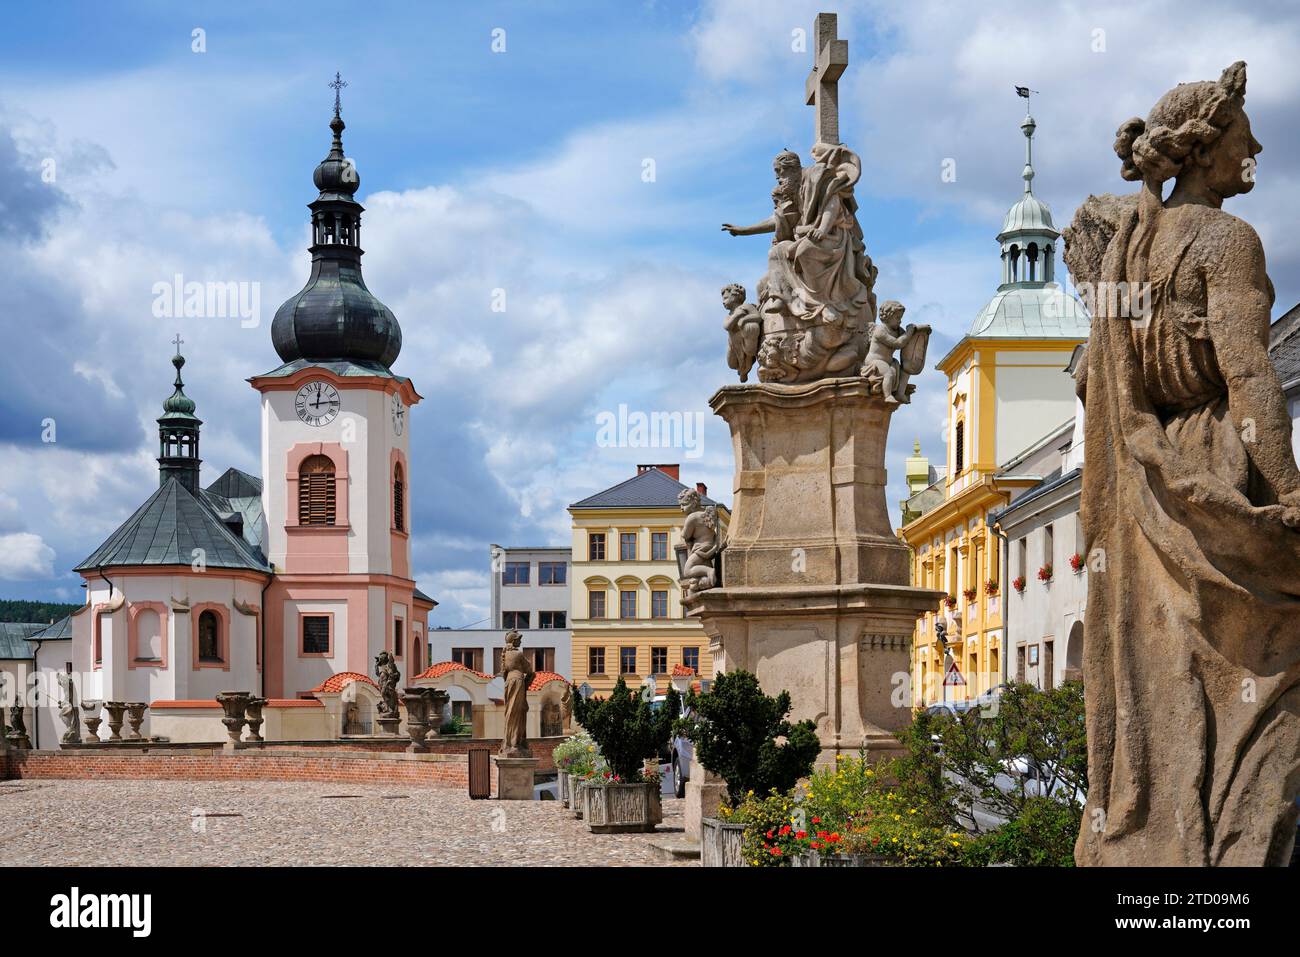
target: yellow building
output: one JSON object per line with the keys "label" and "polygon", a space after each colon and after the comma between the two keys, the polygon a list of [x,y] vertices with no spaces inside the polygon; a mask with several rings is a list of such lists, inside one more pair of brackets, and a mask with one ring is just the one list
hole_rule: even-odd
{"label": "yellow building", "polygon": [[[684,665],[705,678],[713,678],[713,665],[706,636],[698,620],[684,617],[676,552],[685,516],[678,502],[678,495],[688,487],[680,482],[678,465],[641,465],[635,477],[571,505],[572,531],[571,598],[572,674],[575,685],[589,684],[597,694],[610,692],[620,674],[634,690],[654,675],[659,690],[666,690],[674,667]],[[724,530],[731,514],[719,505],[719,518]],[[713,504],[700,484],[704,505]]]}
{"label": "yellow building", "polygon": [[[913,701],[917,705],[974,698],[1003,681],[1003,592],[1008,587],[999,564],[1000,544],[985,517],[1046,477],[1035,472],[1043,462],[1052,461],[1063,427],[1075,414],[1074,382],[1064,371],[1076,346],[1087,339],[1090,320],[1082,304],[1054,281],[1059,237],[1048,207],[1032,194],[1032,117],[1026,116],[1021,128],[1027,139],[1024,196],[1010,208],[999,235],[1003,280],[964,336],[937,366],[948,377],[947,462],[934,483],[904,502],[905,523],[900,534],[913,551],[915,585],[946,591],[948,599],[918,622],[913,644]],[[946,627],[946,647],[938,638],[936,625]],[[909,459],[909,473],[921,470]]]}

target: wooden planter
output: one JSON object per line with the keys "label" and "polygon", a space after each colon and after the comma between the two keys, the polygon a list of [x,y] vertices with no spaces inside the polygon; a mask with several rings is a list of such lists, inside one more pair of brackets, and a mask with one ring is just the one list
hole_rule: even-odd
{"label": "wooden planter", "polygon": [[582,819],[584,815],[587,786],[581,779],[570,776],[570,799],[568,805],[574,819]]}
{"label": "wooden planter", "polygon": [[745,825],[736,823],[727,823],[717,818],[704,817],[701,822],[701,865],[707,867],[745,867],[742,850],[742,841]]}
{"label": "wooden planter", "polygon": [[566,808],[570,806],[570,776],[566,771],[557,771],[558,793],[562,807]]}
{"label": "wooden planter", "polygon": [[882,867],[895,866],[894,860],[884,855],[863,853],[823,855],[806,851],[791,857],[791,866],[800,867]]}
{"label": "wooden planter", "polygon": [[583,788],[585,819],[592,833],[641,833],[654,831],[663,818],[658,784],[637,783],[633,784],[616,784],[588,785]]}

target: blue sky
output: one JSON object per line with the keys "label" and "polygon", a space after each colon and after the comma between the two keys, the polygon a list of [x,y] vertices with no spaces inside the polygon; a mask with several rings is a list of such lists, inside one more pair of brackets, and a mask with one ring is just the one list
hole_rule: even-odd
{"label": "blue sky", "polygon": [[[988,4],[719,1],[700,3],[149,3],[26,5],[9,10],[0,58],[0,257],[10,265],[0,379],[0,596],[81,600],[73,567],[149,494],[156,479],[154,418],[170,387],[169,341],[178,330],[186,341],[188,389],[204,419],[205,482],[230,464],[258,473],[258,398],[243,380],[278,364],[269,342],[269,316],[307,278],[306,227],[312,170],[328,148],[329,78],[344,73],[345,147],[361,172],[367,283],[401,320],[406,342],[395,370],[411,377],[426,400],[414,411],[415,569],[422,587],[443,602],[434,623],[460,626],[487,614],[487,545],[565,542],[566,504],[631,475],[637,461],[681,461],[684,476],[728,497],[732,465],[727,428],[707,412],[708,395],[728,381],[718,289],[733,280],[752,288],[764,269],[767,239],[726,237],[719,223],[758,221],[770,208],[771,156],[787,146],[808,155],[813,119],[802,98],[810,55],[792,49],[793,31],[810,27],[818,7],[838,10],[851,64],[841,85],[842,135],[865,161],[858,197],[868,249],[880,270],[878,296],[903,300],[911,320],[934,325],[933,360],[954,344],[997,283],[995,231],[1020,190],[1022,83],[1035,89],[1037,191],[1063,226],[1088,192],[1127,191],[1109,144],[1120,121],[1145,112],[1173,82],[1212,78],[1238,57],[1250,63],[1247,106],[1264,149],[1256,192],[1229,205],[1263,236],[1281,312],[1300,298],[1295,100],[1300,84],[1296,12],[1280,2],[1233,12],[1206,3],[1046,5],[1014,15]],[[175,275],[260,283],[262,324],[246,330],[234,319],[157,320],[151,313],[152,284]],[[594,418],[625,403],[632,410],[703,412],[708,420],[701,451],[599,448]],[[933,457],[941,447],[943,384],[933,371],[921,377],[915,403],[895,416],[890,447],[891,503],[902,497],[902,461],[916,438]],[[57,420],[58,442],[41,442],[43,418]],[[490,310],[492,290],[506,290],[506,313]],[[205,30],[206,53],[191,52],[193,29]],[[956,161],[956,182],[940,179],[944,160]],[[42,182],[42,163],[54,159],[56,181]],[[505,30],[505,53],[492,52],[495,29]]]}

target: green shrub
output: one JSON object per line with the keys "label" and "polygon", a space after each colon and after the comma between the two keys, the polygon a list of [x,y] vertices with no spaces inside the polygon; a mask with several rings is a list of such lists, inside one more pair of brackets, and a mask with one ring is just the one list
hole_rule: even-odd
{"label": "green shrub", "polygon": [[469,723],[458,717],[453,715],[443,722],[439,729],[439,735],[460,735],[472,733],[472,727]]}
{"label": "green shrub", "polygon": [[968,862],[984,864],[1000,863],[1023,867],[1074,867],[1074,847],[1079,831],[1079,821],[1072,809],[1062,802],[1043,797],[1031,797],[1026,800],[1018,817],[979,838],[968,856]]}
{"label": "green shrub", "polygon": [[800,778],[809,774],[821,750],[813,721],[791,724],[786,718],[791,709],[790,694],[785,690],[773,699],[763,693],[755,676],[742,670],[720,674],[707,694],[689,694],[686,702],[693,715],[678,725],[693,742],[701,765],[725,780],[731,805],[736,808],[748,793],[763,795],[789,792]]}
{"label": "green shrub", "polygon": [[595,742],[611,773],[611,778],[627,783],[648,779],[643,775],[644,759],[657,757],[666,747],[671,734],[673,720],[666,707],[656,712],[646,698],[629,690],[621,676],[607,698],[594,697],[587,700],[574,694],[574,716]]}

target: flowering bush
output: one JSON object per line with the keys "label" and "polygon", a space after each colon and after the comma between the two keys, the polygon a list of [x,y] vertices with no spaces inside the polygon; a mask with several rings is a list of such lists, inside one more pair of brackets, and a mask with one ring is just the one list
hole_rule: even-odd
{"label": "flowering bush", "polygon": [[999,585],[998,581],[994,579],[990,579],[985,584],[984,588],[986,596],[996,596],[999,592]]}
{"label": "flowering bush", "polygon": [[589,771],[594,771],[600,761],[600,755],[591,736],[583,732],[576,735],[571,736],[554,749],[552,754],[555,766],[559,770],[580,777],[585,777]]}
{"label": "flowering bush", "polygon": [[963,591],[963,596],[966,602],[973,602],[977,595],[977,590],[974,588],[968,588]]}
{"label": "flowering bush", "polygon": [[1051,580],[1053,575],[1053,568],[1051,563],[1046,563],[1037,571],[1037,577],[1039,581],[1047,582]]}
{"label": "flowering bush", "polygon": [[723,805],[718,815],[725,822],[745,825],[742,841],[742,858],[749,866],[789,866],[792,857],[801,850],[801,842],[806,841],[807,835],[795,798],[790,794],[773,790],[767,797],[759,798],[752,791],[734,808]]}
{"label": "flowering bush", "polygon": [[943,600],[943,604],[949,609],[957,607],[957,600],[955,596],[951,595],[947,595]]}
{"label": "flowering bush", "polygon": [[1070,556],[1069,562],[1072,569],[1076,574],[1080,572],[1084,564],[1084,559],[1082,555],[1078,553],[1076,553]]}
{"label": "flowering bush", "polygon": [[1026,583],[1024,576],[1018,576],[1012,580],[1012,586],[1017,593],[1023,593]]}

